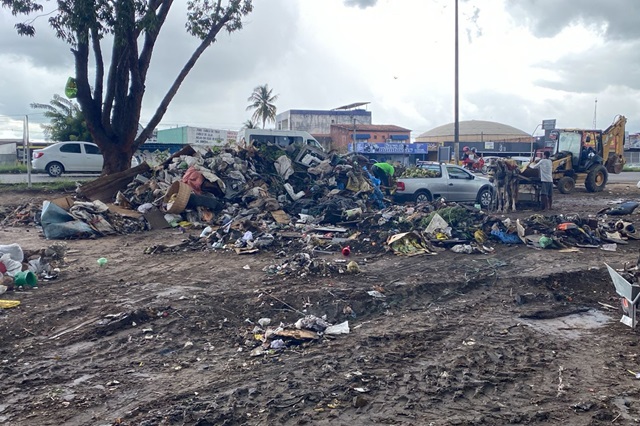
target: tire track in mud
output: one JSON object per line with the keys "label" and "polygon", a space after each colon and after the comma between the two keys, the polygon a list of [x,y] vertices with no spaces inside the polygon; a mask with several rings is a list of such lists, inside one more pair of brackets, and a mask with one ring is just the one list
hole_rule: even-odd
{"label": "tire track in mud", "polygon": [[[635,405],[624,401],[637,395],[622,374],[636,359],[628,350],[634,338],[612,323],[595,330],[576,331],[576,338],[546,333],[523,323],[519,315],[536,310],[595,305],[613,292],[602,270],[531,278],[524,277],[515,259],[532,254],[532,265],[546,253],[506,249],[494,257],[507,261],[504,267],[488,267],[487,257],[439,256],[416,259],[389,257],[362,264],[363,274],[326,277],[266,277],[260,270],[272,256],[246,257],[215,253],[184,252],[173,255],[142,256],[139,247],[154,240],[146,237],[133,245],[116,249],[108,268],[100,269],[92,263],[106,248],[84,242],[71,242],[83,256],[69,267],[69,275],[25,296],[24,309],[10,318],[16,328],[3,321],[3,334],[9,345],[2,350],[3,396],[9,405],[0,412],[13,424],[107,424],[121,417],[123,425],[188,424],[313,424],[378,422],[412,424],[464,424],[547,423],[589,424],[593,416],[610,421],[626,407],[624,416],[639,417]],[[268,316],[275,322],[293,322],[300,316],[290,308],[316,315],[327,314],[330,321],[351,320],[352,334],[294,347],[282,353],[256,358],[247,356],[254,342],[250,322]],[[516,293],[533,293],[530,303],[516,305],[512,299]],[[376,299],[365,293],[375,286],[383,287],[386,298]],[[108,315],[128,314],[129,322],[114,317],[102,325]],[[557,395],[561,371],[565,392]],[[350,306],[357,317],[344,314],[344,306]],[[594,339],[602,342],[598,351],[584,349],[594,347]]]}
{"label": "tire track in mud", "polygon": [[[408,419],[416,417],[414,410],[420,408],[422,419],[433,413],[433,419],[443,419],[442,408],[434,409],[434,405],[447,404],[451,413],[463,411],[470,402],[490,407],[490,414],[468,418],[452,415],[452,423],[472,421],[540,421],[552,418],[552,413],[538,409],[514,411],[509,409],[514,400],[513,394],[523,394],[515,400],[526,407],[530,399],[546,393],[552,396],[558,385],[554,372],[553,357],[544,354],[554,350],[555,346],[542,343],[525,327],[520,328],[521,332],[511,338],[499,333],[486,343],[487,335],[483,334],[473,337],[460,333],[460,329],[467,330],[476,322],[473,315],[462,328],[460,319],[450,312],[439,313],[432,329],[395,333],[398,327],[415,325],[402,322],[388,327],[389,333],[381,335],[365,332],[359,339],[356,351],[338,357],[337,362],[327,362],[321,366],[316,378],[312,381],[288,372],[296,367],[291,354],[281,355],[288,365],[267,363],[273,377],[279,377],[286,385],[278,385],[269,380],[255,380],[255,388],[246,389],[239,381],[225,384],[227,389],[211,395],[206,407],[226,405],[234,410],[223,410],[210,417],[211,421],[245,422],[252,420],[238,412],[260,408],[250,401],[249,395],[269,393],[277,403],[273,408],[279,410],[290,401],[292,407],[301,405],[309,409],[310,413],[300,413],[301,409],[290,410],[281,417],[271,412],[265,419],[287,422],[304,414],[312,421],[321,421],[323,412],[317,407],[339,401],[337,406],[348,407],[354,392],[353,382],[369,386],[370,402],[369,409],[360,409],[361,414],[380,409]],[[320,385],[328,373],[335,385],[327,387]],[[388,317],[371,321],[386,329]],[[552,371],[548,377],[535,378],[541,369]],[[206,402],[207,389],[195,390]],[[307,350],[317,358],[319,346]],[[395,353],[388,346],[405,348],[403,352]],[[400,370],[393,365],[399,362],[405,363],[405,368]],[[309,360],[299,362],[308,369]],[[461,348],[461,342],[474,343]],[[271,404],[267,403],[261,410],[268,410]],[[364,367],[367,373],[355,374]],[[431,354],[423,361],[421,354]],[[170,411],[156,417],[172,415]],[[201,401],[194,405],[200,407],[205,403]],[[407,367],[408,362],[419,365]],[[386,353],[381,358],[377,352]],[[402,408],[396,408],[399,403],[403,403]],[[502,320],[514,317],[507,315]],[[415,397],[416,393],[426,396]],[[520,384],[529,380],[530,384]]]}

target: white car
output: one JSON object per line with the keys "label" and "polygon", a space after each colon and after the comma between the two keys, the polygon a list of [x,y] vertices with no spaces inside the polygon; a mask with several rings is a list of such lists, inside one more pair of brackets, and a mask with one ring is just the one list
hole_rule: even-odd
{"label": "white car", "polygon": [[[91,142],[77,141],[64,141],[55,143],[43,149],[34,150],[32,156],[32,170],[43,170],[53,177],[57,177],[64,173],[80,172],[95,173],[101,173],[103,165],[103,157],[97,145]],[[132,166],[136,166],[138,162],[134,156],[132,162]]]}

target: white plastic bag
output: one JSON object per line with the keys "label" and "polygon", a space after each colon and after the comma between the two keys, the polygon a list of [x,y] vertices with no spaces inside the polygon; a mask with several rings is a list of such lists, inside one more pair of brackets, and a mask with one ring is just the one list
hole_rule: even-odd
{"label": "white plastic bag", "polygon": [[14,275],[22,270],[22,263],[18,261],[12,259],[9,253],[4,253],[0,258],[0,262],[3,263],[7,271],[6,274],[11,277],[16,276]]}
{"label": "white plastic bag", "polygon": [[11,258],[16,261],[21,262],[24,260],[24,256],[23,252],[21,248],[17,243],[14,243],[9,245],[0,245],[0,256],[4,254],[9,254]]}
{"label": "white plastic bag", "polygon": [[328,335],[330,335],[349,334],[350,332],[348,321],[345,321],[345,322],[335,325],[330,326],[325,329],[324,333]]}

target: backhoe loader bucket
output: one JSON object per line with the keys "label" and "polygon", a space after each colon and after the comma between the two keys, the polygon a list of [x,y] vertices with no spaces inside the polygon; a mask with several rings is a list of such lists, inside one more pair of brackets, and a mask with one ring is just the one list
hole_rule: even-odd
{"label": "backhoe loader bucket", "polygon": [[623,310],[623,315],[620,322],[632,328],[636,328],[637,322],[636,314],[640,298],[640,286],[636,285],[630,283],[615,270],[608,265],[605,264],[611,277],[617,293],[622,297],[621,302]]}

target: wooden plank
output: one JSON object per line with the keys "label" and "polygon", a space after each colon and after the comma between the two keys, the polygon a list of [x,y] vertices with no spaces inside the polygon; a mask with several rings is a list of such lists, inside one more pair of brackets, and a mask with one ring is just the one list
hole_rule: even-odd
{"label": "wooden plank", "polygon": [[113,201],[116,193],[125,188],[133,179],[136,175],[147,172],[151,169],[145,161],[142,164],[124,171],[100,177],[79,187],[77,191],[79,195],[83,196],[93,201],[98,200],[107,203]]}

